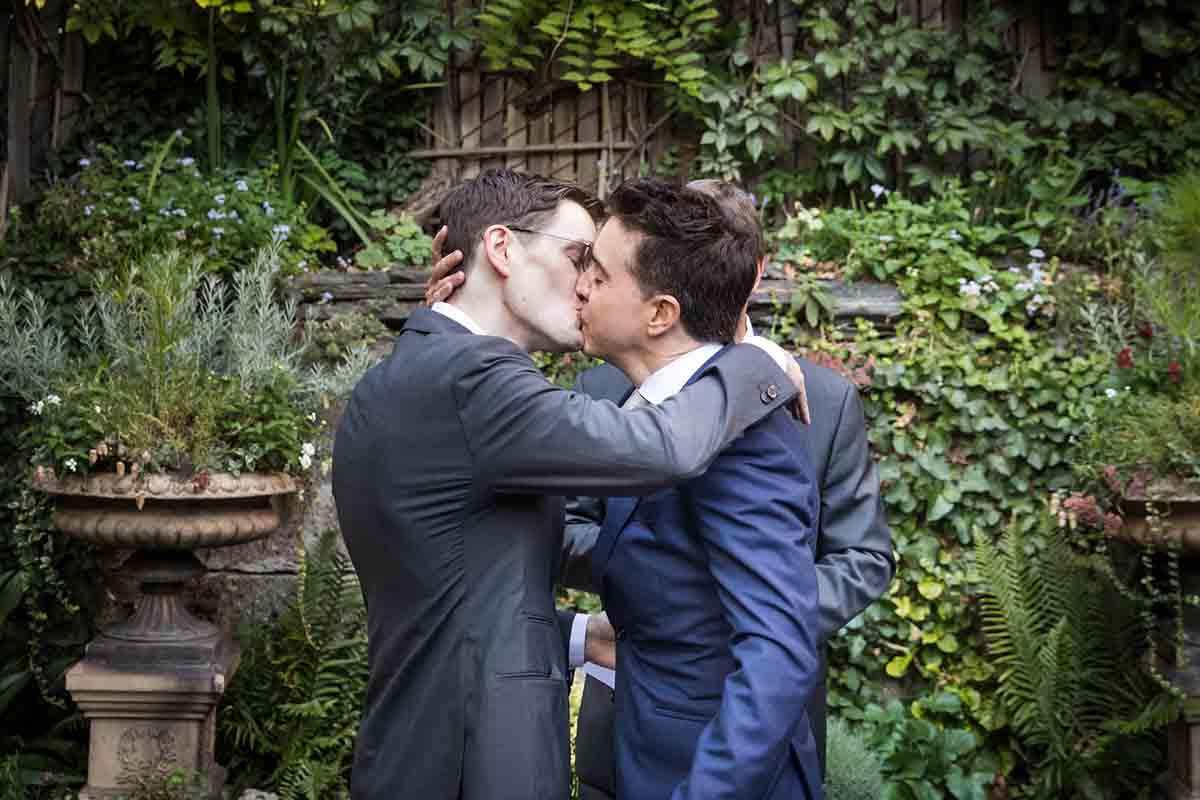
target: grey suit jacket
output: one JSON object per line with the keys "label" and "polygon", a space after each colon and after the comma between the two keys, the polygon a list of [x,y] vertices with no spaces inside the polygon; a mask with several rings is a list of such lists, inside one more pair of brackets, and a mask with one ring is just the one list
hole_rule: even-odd
{"label": "grey suit jacket", "polygon": [[[566,649],[555,618],[554,595],[561,543],[561,503],[549,494],[639,494],[701,473],[725,444],[795,393],[770,357],[750,346],[728,354],[675,403],[633,413],[548,384],[527,354],[505,339],[473,335],[441,314],[422,309],[411,316],[388,359],[368,372],[354,390],[336,435],[333,459],[333,486],[341,527],[367,601],[370,678],[351,780],[354,800],[422,799],[559,800],[568,796]],[[713,424],[697,425],[696,413]]]}
{"label": "grey suit jacket", "polygon": [[[864,416],[856,386],[839,374],[801,359],[813,423],[803,428],[820,491],[816,562],[819,593],[818,635],[825,641],[886,591],[895,570],[890,531],[884,514],[877,473],[870,455]],[[605,686],[589,680],[581,712],[575,759],[582,782],[606,789],[611,772],[611,732],[601,729],[612,724],[611,707],[604,709]],[[567,498],[562,572],[565,585],[598,592],[590,572],[590,555],[603,515],[603,501],[597,498]],[[633,387],[624,374],[607,363],[580,374],[575,389],[595,397],[620,402]],[[825,716],[823,684],[808,713],[823,756]]]}

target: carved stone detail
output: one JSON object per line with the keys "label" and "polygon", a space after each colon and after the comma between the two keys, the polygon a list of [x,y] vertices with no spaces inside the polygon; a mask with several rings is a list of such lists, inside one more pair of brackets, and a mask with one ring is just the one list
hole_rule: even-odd
{"label": "carved stone detail", "polygon": [[88,475],[70,475],[54,477],[44,473],[34,478],[35,487],[50,494],[113,498],[133,498],[139,496],[147,498],[200,500],[260,497],[290,493],[300,488],[297,479],[282,473],[247,473],[239,475],[224,473],[201,473],[185,478],[166,475],[119,475],[115,473],[99,473]]}
{"label": "carved stone detail", "polygon": [[174,735],[168,730],[159,727],[142,725],[127,728],[122,735],[118,746],[117,757],[124,770],[142,773],[165,766],[170,767],[176,764],[178,760]]}

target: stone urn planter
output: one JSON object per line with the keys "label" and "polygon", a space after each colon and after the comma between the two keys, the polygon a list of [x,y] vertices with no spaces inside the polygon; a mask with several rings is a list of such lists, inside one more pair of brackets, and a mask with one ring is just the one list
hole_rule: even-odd
{"label": "stone urn planter", "polygon": [[94,800],[126,795],[123,777],[165,767],[205,775],[211,796],[218,798],[225,774],[214,762],[215,709],[236,669],[239,655],[236,645],[214,625],[190,614],[181,596],[185,582],[203,575],[206,569],[193,550],[252,542],[280,528],[283,497],[300,488],[294,478],[281,474],[201,474],[183,480],[161,475],[137,477],[109,473],[84,476],[36,476],[34,486],[54,497],[54,524],[64,533],[103,546],[135,550],[120,569],[141,584],[134,612],[127,620],[104,629],[87,647],[85,658],[67,672],[66,687],[90,723],[88,783],[79,797]]}
{"label": "stone urn planter", "polygon": [[[1179,574],[1183,596],[1200,595],[1200,481],[1175,481],[1156,481],[1137,494],[1126,494],[1122,502],[1124,521],[1120,537],[1143,546],[1148,545],[1163,553],[1178,552]],[[1178,629],[1172,620],[1165,623],[1162,635],[1171,663],[1162,666],[1163,674],[1187,696],[1183,713],[1168,731],[1169,797],[1173,800],[1200,800],[1200,609],[1185,602],[1180,610],[1182,617],[1182,640],[1177,635]]]}

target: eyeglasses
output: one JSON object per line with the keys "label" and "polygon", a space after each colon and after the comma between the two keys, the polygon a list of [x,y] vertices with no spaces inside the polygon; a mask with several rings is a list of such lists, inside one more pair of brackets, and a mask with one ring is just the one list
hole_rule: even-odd
{"label": "eyeglasses", "polygon": [[515,226],[506,226],[513,231],[543,236],[581,246],[582,250],[580,257],[570,259],[578,272],[585,272],[590,266],[593,243],[549,233]]}

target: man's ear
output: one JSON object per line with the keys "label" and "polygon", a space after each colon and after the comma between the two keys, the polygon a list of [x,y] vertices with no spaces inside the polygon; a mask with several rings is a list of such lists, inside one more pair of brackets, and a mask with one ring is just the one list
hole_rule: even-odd
{"label": "man's ear", "polygon": [[653,338],[670,332],[680,320],[681,308],[678,300],[673,295],[655,295],[648,300],[651,305],[651,314],[648,324],[647,334]]}
{"label": "man's ear", "polygon": [[499,276],[506,279],[510,276],[509,248],[512,244],[513,238],[512,232],[503,225],[492,225],[485,229],[483,236],[484,259]]}

